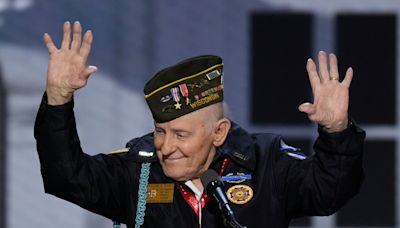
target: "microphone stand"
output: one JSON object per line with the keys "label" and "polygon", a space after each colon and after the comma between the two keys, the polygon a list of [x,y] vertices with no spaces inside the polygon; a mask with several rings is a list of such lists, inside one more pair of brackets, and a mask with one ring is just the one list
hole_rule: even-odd
{"label": "microphone stand", "polygon": [[223,184],[219,179],[218,174],[213,170],[208,170],[203,173],[203,174],[201,178],[201,181],[206,190],[207,194],[212,195],[218,204],[219,206],[220,211],[222,212],[224,225],[229,227],[232,228],[247,228],[247,227],[240,224],[236,219],[227,199],[224,191],[223,190],[224,185]]}
{"label": "microphone stand", "polygon": [[[218,199],[217,198],[215,194],[214,197],[217,201],[219,205],[219,207],[222,212],[223,217],[225,226],[227,226],[231,228],[247,228],[247,227],[240,224],[236,219],[234,215],[233,211],[230,206],[226,199],[221,201]],[[218,188],[214,190],[217,192],[219,192],[222,190]]]}
{"label": "microphone stand", "polygon": [[232,228],[247,228],[247,227],[242,225],[238,223],[236,219],[233,216],[233,218],[229,220],[225,218],[224,217],[224,222],[226,226],[228,226]]}

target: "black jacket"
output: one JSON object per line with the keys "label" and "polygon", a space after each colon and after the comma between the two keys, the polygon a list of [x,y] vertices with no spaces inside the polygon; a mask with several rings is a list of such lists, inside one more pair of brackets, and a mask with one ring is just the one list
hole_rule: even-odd
{"label": "black jacket", "polygon": [[[282,137],[274,134],[250,134],[234,123],[225,143],[219,148],[210,168],[218,170],[225,156],[231,161],[223,175],[240,173],[251,174],[251,179],[242,183],[252,188],[254,196],[250,201],[244,204],[231,204],[239,222],[248,227],[288,227],[290,220],[295,217],[311,215],[328,215],[334,213],[359,191],[363,178],[362,155],[365,132],[353,124],[341,133],[328,134],[319,128],[319,136],[314,145],[314,153],[303,160],[290,156],[289,150],[282,147]],[[141,163],[145,160],[138,155],[139,150],[154,151],[152,134],[133,139],[126,145],[130,148],[128,153],[90,156],[82,152],[79,140],[73,110],[73,102],[59,106],[48,106],[44,97],[36,118],[35,133],[45,191],[56,196],[74,203],[93,212],[134,227],[138,190],[138,183]],[[173,203],[147,203],[144,227],[186,227],[198,227],[198,219],[175,185]],[[202,227],[209,228],[223,227],[221,215],[214,201],[210,201],[202,210]],[[172,179],[165,176],[156,156],[144,159],[151,164],[149,183],[175,183]],[[226,190],[236,183],[225,183]]]}

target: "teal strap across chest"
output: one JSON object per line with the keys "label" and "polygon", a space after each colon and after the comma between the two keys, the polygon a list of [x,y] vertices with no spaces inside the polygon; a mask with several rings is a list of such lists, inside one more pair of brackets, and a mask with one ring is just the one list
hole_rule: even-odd
{"label": "teal strap across chest", "polygon": [[[140,175],[139,184],[138,197],[136,214],[135,223],[135,228],[140,228],[141,225],[143,225],[144,221],[146,207],[147,191],[148,182],[150,171],[150,163],[142,163],[141,167],[141,171]],[[121,227],[120,223],[114,221],[113,226],[113,228],[119,228]]]}
{"label": "teal strap across chest", "polygon": [[147,191],[148,182],[150,171],[150,163],[142,163],[140,176],[139,185],[138,197],[136,215],[135,223],[135,228],[139,228],[144,222],[145,211],[146,207]]}

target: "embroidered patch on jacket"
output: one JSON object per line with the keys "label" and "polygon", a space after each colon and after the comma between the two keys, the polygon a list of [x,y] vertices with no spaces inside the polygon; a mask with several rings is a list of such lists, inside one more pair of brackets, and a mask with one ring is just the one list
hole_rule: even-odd
{"label": "embroidered patch on jacket", "polygon": [[221,180],[228,183],[241,183],[247,180],[251,180],[252,178],[251,174],[237,173],[235,176],[233,173],[229,173],[226,175],[221,177]]}
{"label": "embroidered patch on jacket", "polygon": [[253,195],[253,191],[251,187],[247,185],[234,185],[228,189],[227,194],[228,199],[233,203],[238,204],[245,204],[249,202],[252,199]]}
{"label": "embroidered patch on jacket", "polygon": [[287,145],[281,138],[280,143],[280,151],[281,151],[292,157],[297,159],[302,160],[306,159],[308,157],[303,153],[302,153],[300,148],[297,148]]}

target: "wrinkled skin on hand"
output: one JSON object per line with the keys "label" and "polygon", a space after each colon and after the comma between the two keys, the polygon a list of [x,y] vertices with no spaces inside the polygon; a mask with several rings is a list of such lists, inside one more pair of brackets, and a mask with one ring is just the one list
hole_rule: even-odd
{"label": "wrinkled skin on hand", "polygon": [[59,105],[64,104],[71,100],[74,92],[87,84],[89,76],[98,69],[94,66],[87,66],[87,62],[90,52],[93,39],[93,35],[90,30],[84,33],[82,38],[82,26],[78,21],[74,23],[71,30],[71,25],[68,21],[63,24],[63,37],[60,49],[56,47],[49,34],[45,33],[43,38],[48,50],[50,56],[48,65],[47,78],[47,86],[46,90],[48,98],[48,103],[51,105]]}
{"label": "wrinkled skin on hand", "polygon": [[328,57],[325,52],[321,51],[318,55],[319,68],[317,73],[317,66],[311,58],[307,60],[307,64],[306,66],[312,90],[314,100],[313,103],[306,102],[299,106],[299,110],[307,114],[309,119],[322,126],[324,130],[331,133],[342,131],[347,128],[348,122],[349,89],[352,80],[353,74],[352,68],[348,68],[342,82],[339,81],[339,77],[337,59],[334,54],[329,54],[329,70],[328,67]]}

